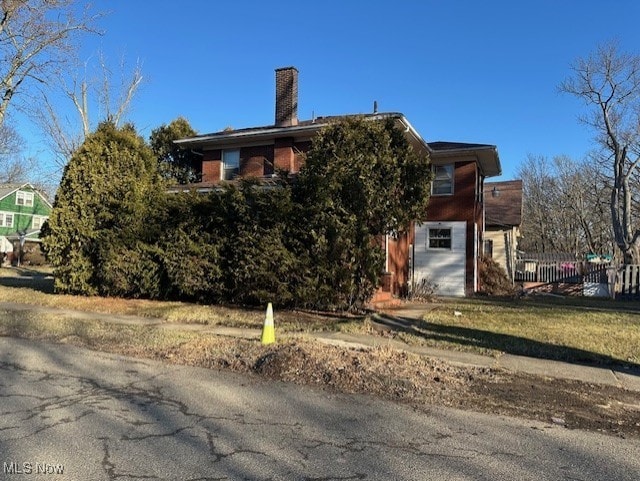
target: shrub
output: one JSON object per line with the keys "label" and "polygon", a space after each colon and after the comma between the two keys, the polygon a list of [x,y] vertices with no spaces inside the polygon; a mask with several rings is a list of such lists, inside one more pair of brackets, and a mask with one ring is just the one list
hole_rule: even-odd
{"label": "shrub", "polygon": [[481,258],[479,275],[480,273],[480,280],[481,292],[489,295],[500,296],[510,296],[515,294],[516,290],[511,281],[508,277],[505,270],[493,259],[490,257],[485,256]]}

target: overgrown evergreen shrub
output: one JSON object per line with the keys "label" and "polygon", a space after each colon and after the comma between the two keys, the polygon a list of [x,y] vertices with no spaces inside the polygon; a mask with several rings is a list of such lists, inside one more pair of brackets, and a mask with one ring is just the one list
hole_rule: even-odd
{"label": "overgrown evergreen shrub", "polygon": [[373,294],[383,268],[384,256],[378,236],[406,228],[411,220],[424,220],[430,185],[429,159],[414,153],[400,130],[391,122],[351,119],[325,128],[316,139],[295,182],[284,177],[266,187],[248,179],[235,184],[224,184],[206,196],[195,194],[165,194],[156,157],[131,127],[119,128],[107,123],[101,125],[73,156],[65,170],[48,225],[44,229],[44,250],[55,268],[57,292],[134,297],[186,299],[200,302],[262,305],[270,301],[280,306],[348,309],[361,307]]}
{"label": "overgrown evergreen shrub", "polygon": [[164,297],[163,287],[164,287],[162,268],[160,261],[158,249],[151,245],[140,242],[136,242],[132,247],[114,244],[103,244],[104,248],[99,257],[99,261],[96,267],[96,281],[98,293],[105,296],[158,299]]}
{"label": "overgrown evergreen shrub", "polygon": [[223,276],[224,298],[230,303],[256,305],[274,301],[280,305],[291,305],[296,303],[293,294],[295,287],[295,280],[293,274],[298,268],[298,259],[289,244],[293,219],[292,215],[294,207],[292,203],[290,186],[284,182],[276,187],[265,188],[251,181],[242,181],[239,186],[226,185],[221,192],[212,193],[212,209],[210,221],[216,236],[221,240],[220,253],[220,264]]}
{"label": "overgrown evergreen shrub", "polygon": [[101,254],[110,250],[117,251],[134,245],[138,242],[148,242],[157,235],[158,226],[148,222],[155,207],[164,190],[158,174],[157,161],[143,139],[137,135],[132,126],[117,127],[110,123],[106,122],[99,125],[95,133],[89,135],[81,146],[74,154],[65,168],[50,217],[43,231],[43,249],[54,269],[56,292],[93,295],[99,292],[110,294],[110,285],[100,285],[109,277],[100,272]]}

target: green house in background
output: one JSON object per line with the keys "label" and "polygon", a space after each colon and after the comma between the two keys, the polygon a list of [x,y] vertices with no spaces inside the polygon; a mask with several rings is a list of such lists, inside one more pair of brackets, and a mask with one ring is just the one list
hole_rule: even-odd
{"label": "green house in background", "polygon": [[0,184],[0,252],[4,263],[15,262],[22,258],[32,257],[41,261],[39,236],[42,225],[48,219],[52,206],[46,197],[37,189],[27,182],[22,184]]}

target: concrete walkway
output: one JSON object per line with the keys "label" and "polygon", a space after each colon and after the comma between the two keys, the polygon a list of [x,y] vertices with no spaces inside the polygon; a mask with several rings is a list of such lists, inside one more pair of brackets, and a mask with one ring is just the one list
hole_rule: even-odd
{"label": "concrete walkway", "polygon": [[[508,354],[502,354],[498,357],[494,357],[464,352],[411,345],[383,336],[337,332],[315,332],[304,335],[324,343],[352,348],[388,347],[442,360],[458,365],[496,368],[552,378],[568,379],[587,383],[609,385],[640,392],[640,370],[590,366]],[[34,313],[49,313],[77,319],[90,319],[121,324],[150,326],[162,329],[193,331],[223,336],[251,339],[260,339],[261,329],[238,328],[197,324],[172,323],[158,318],[149,318],[126,315],[107,314],[6,302],[0,302],[0,311],[28,311]],[[420,319],[431,307],[427,305],[416,305],[409,308],[390,311],[374,315],[372,319],[375,328],[382,330],[392,330],[406,329],[412,322]],[[276,338],[278,337],[276,312]]]}

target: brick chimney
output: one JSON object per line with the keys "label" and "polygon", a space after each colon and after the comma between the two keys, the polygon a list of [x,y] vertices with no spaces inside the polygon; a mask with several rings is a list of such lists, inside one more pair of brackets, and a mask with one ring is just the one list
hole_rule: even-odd
{"label": "brick chimney", "polygon": [[281,127],[298,125],[297,109],[298,103],[298,70],[294,67],[280,68],[276,70],[276,91],[275,114],[275,125]]}

